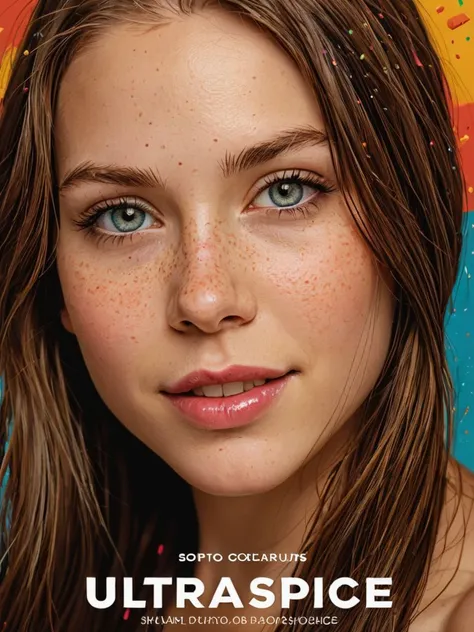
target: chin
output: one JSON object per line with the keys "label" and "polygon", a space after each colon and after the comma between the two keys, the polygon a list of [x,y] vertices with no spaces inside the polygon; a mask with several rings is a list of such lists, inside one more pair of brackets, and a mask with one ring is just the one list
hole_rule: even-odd
{"label": "chin", "polygon": [[291,476],[292,472],[282,471],[282,467],[277,467],[272,463],[267,464],[263,462],[253,463],[248,460],[241,459],[236,463],[216,463],[216,459],[209,459],[209,463],[212,463],[212,470],[207,461],[205,467],[197,465],[190,472],[189,465],[174,469],[188,484],[204,493],[216,496],[239,497],[263,494],[269,492],[282,484]]}

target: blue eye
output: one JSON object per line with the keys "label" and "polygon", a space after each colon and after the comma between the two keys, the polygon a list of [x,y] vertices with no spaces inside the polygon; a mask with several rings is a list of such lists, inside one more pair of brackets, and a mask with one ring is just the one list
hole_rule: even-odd
{"label": "blue eye", "polygon": [[312,194],[311,188],[304,185],[298,182],[285,181],[281,181],[268,187],[268,194],[272,202],[277,206],[291,206],[300,204],[305,197],[306,190],[309,189],[309,194]]}
{"label": "blue eye", "polygon": [[115,205],[107,210],[102,212],[101,216],[97,220],[97,225],[107,231],[112,232],[116,230],[121,233],[127,233],[134,232],[142,228],[146,228],[153,224],[153,219],[147,212],[131,203],[121,203]]}
{"label": "blue eye", "polygon": [[322,193],[328,193],[334,190],[315,174],[308,173],[303,175],[298,172],[294,172],[288,176],[275,174],[269,177],[265,183],[265,185],[254,199],[251,205],[253,208],[260,207],[264,208],[275,207],[279,209],[289,209],[305,204]]}
{"label": "blue eye", "polygon": [[114,236],[123,236],[132,235],[138,232],[142,232],[140,229],[148,228],[158,221],[153,217],[152,212],[146,204],[138,199],[129,199],[123,198],[115,201],[108,201],[81,213],[79,219],[74,221],[79,229],[94,233],[99,229],[106,231]]}

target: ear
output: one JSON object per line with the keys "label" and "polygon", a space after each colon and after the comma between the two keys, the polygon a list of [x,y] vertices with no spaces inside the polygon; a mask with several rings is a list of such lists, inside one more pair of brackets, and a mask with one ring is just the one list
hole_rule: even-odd
{"label": "ear", "polygon": [[68,310],[65,307],[61,309],[60,318],[61,316],[61,321],[63,326],[69,333],[74,334],[74,330],[69,314]]}

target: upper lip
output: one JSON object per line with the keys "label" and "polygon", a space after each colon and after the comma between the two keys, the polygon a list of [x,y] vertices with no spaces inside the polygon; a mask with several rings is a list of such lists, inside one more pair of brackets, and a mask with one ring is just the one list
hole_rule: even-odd
{"label": "upper lip", "polygon": [[234,365],[226,368],[220,371],[202,370],[198,370],[191,373],[169,386],[163,389],[166,393],[173,394],[184,393],[205,386],[248,381],[274,379],[284,376],[289,371],[251,366]]}

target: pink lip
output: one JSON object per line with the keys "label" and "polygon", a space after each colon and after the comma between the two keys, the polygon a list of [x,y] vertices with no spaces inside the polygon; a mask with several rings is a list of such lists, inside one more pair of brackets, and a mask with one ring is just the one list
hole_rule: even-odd
{"label": "pink lip", "polygon": [[[241,427],[249,424],[266,411],[278,398],[292,377],[292,373],[281,376],[281,371],[278,378],[273,379],[269,377],[267,372],[267,377],[242,378],[238,379],[234,377],[217,382],[214,380],[211,384],[241,381],[248,381],[252,379],[272,379],[272,381],[260,386],[255,387],[249,391],[237,395],[225,397],[210,397],[176,394],[162,392],[173,406],[177,408],[192,424],[201,428],[212,430],[217,430]],[[189,390],[199,387],[193,385]]]}

